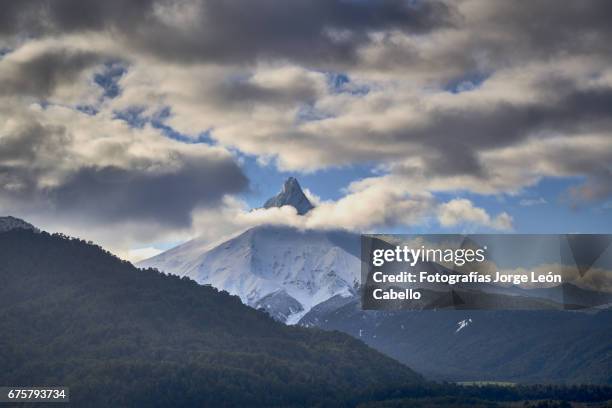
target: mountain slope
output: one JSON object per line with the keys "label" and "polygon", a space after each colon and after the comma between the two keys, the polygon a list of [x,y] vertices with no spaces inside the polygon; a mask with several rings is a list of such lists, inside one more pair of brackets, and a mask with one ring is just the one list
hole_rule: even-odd
{"label": "mountain slope", "polygon": [[207,251],[202,251],[202,246],[192,241],[138,264],[144,267],[154,267],[166,272],[189,277],[200,283],[207,284],[239,296],[244,303],[257,308],[262,307],[279,320],[293,323],[313,306],[334,296],[352,296],[360,279],[359,236],[342,231],[302,231],[291,227],[262,226],[251,229]]}
{"label": "mountain slope", "polygon": [[362,340],[374,348],[408,365],[432,378],[456,381],[495,381],[612,384],[612,311],[575,312],[546,310],[496,311],[469,310],[431,311],[362,311],[358,297],[351,300],[345,299],[339,303],[334,298],[315,307],[301,319],[300,324],[309,327],[319,327],[328,330],[339,330]]}
{"label": "mountain slope", "polygon": [[309,406],[320,404],[341,405],[349,398],[357,398],[365,392],[382,391],[421,382],[420,377],[406,367],[368,348],[360,342],[345,335],[282,325],[260,312],[242,305],[239,299],[184,278],[164,275],[152,270],[139,270],[95,246],[79,240],[24,230],[12,230],[0,234],[0,347],[0,384],[61,384],[71,387],[71,402],[76,406]]}

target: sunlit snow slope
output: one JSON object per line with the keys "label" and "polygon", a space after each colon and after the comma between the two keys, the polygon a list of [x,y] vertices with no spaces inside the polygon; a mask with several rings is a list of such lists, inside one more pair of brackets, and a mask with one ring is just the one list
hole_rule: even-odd
{"label": "sunlit snow slope", "polygon": [[163,271],[191,278],[203,284],[208,284],[239,296],[245,304],[258,308],[264,308],[276,319],[290,323],[294,323],[314,306],[336,295],[347,296],[353,294],[359,281],[360,266],[359,255],[359,235],[337,231],[303,231],[289,227],[269,226],[259,226],[251,229],[209,250],[205,249],[196,239],[140,263],[141,267],[155,267]]}

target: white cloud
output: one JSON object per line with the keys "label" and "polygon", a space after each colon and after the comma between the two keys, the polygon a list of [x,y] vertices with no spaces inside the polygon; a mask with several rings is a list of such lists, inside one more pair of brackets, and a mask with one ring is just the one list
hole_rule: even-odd
{"label": "white cloud", "polygon": [[378,228],[389,226],[400,226],[408,228],[426,224],[436,219],[444,227],[464,226],[476,230],[483,228],[507,231],[512,229],[512,217],[504,212],[492,217],[483,208],[475,207],[471,201],[464,199],[457,199],[442,203],[437,202],[433,196],[428,194],[410,195],[381,180],[367,184],[356,184],[350,187],[347,195],[336,201],[321,201],[314,209],[302,216],[298,215],[296,209],[290,206],[263,208],[249,210],[246,204],[231,197],[226,197],[223,208],[198,211],[194,214],[195,230],[205,231],[200,239],[206,242],[217,241],[221,236],[228,237],[242,230],[259,225],[283,225],[303,229],[343,229],[359,232],[374,231]]}
{"label": "white cloud", "polygon": [[442,204],[438,208],[438,219],[441,225],[445,227],[454,227],[459,225],[470,224],[502,230],[512,230],[512,217],[504,211],[493,218],[483,209],[474,206],[472,202],[467,199],[455,199]]}
{"label": "white cloud", "polygon": [[[163,252],[164,251],[157,248],[151,247],[145,247],[141,248],[129,249],[125,257],[125,258],[133,263],[136,263],[142,260],[150,258]],[[120,256],[122,254],[117,254]]]}

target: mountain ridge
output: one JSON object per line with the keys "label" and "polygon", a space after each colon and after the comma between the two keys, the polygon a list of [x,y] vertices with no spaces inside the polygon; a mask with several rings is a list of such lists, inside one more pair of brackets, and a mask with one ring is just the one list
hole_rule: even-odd
{"label": "mountain ridge", "polygon": [[[300,325],[344,332],[365,342],[372,347],[415,369],[430,378],[447,381],[490,381],[566,383],[612,384],[610,365],[612,350],[608,339],[612,337],[612,310],[567,311],[563,310],[445,310],[389,311],[361,310],[359,295],[349,299],[332,298],[316,306],[301,318]],[[457,332],[458,323],[471,320],[470,325]]]}
{"label": "mountain ridge", "polygon": [[[234,237],[208,250],[202,252],[198,243],[189,242],[178,247],[139,263],[140,267],[154,267],[166,272],[189,277],[203,284],[210,284],[240,297],[244,303],[256,308],[263,308],[281,321],[294,323],[313,306],[336,295],[349,296],[355,293],[360,277],[359,236],[345,231],[302,230],[285,226],[258,226],[247,230]],[[265,298],[264,304],[259,303]]]}
{"label": "mountain ridge", "polygon": [[161,273],[151,269],[138,269],[97,246],[58,234],[36,233],[22,228],[0,233],[0,316],[0,384],[60,384],[70,387],[70,402],[76,406],[271,406],[348,406],[348,401],[365,398],[370,390],[385,392],[423,382],[422,378],[407,367],[375,351],[347,335],[284,325],[241,303],[238,298],[213,288],[200,285],[189,279]]}

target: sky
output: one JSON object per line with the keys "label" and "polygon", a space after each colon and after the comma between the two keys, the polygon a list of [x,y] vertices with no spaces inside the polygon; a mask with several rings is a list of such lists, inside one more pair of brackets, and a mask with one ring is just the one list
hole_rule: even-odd
{"label": "sky", "polygon": [[[551,0],[515,2],[480,0],[440,1],[400,0],[257,0],[115,0],[25,0],[5,3],[0,10],[0,214],[21,217],[41,228],[92,240],[133,261],[197,236],[213,241],[258,224],[282,224],[303,228],[346,229],[358,232],[397,232],[610,233],[612,229],[612,25],[612,4],[605,0],[559,2]],[[317,208],[299,217],[292,208],[258,209],[266,199],[277,192],[287,176],[296,176]]]}

